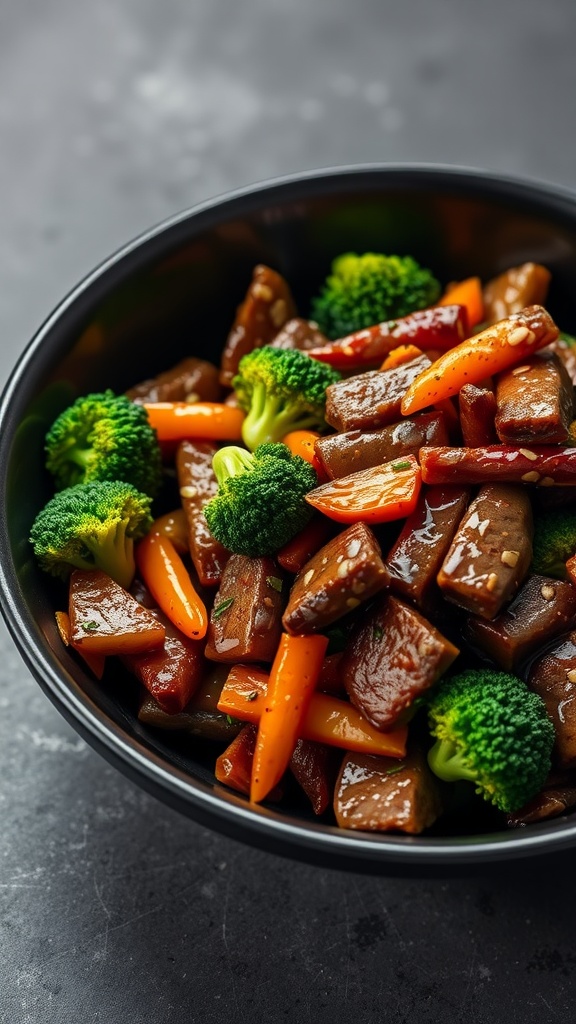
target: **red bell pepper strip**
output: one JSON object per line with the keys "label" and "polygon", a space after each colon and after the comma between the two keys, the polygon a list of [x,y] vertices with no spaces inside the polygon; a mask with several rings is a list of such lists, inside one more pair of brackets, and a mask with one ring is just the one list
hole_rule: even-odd
{"label": "red bell pepper strip", "polygon": [[519,446],[505,445],[491,445],[477,448],[455,447],[423,447],[420,451],[422,481],[426,484],[478,484],[490,482],[507,482],[537,485],[546,487],[555,485],[576,486],[576,448],[565,448],[549,445]]}
{"label": "red bell pepper strip", "polygon": [[415,508],[421,485],[421,472],[416,458],[411,454],[392,461],[330,481],[309,492],[305,497],[306,501],[329,518],[342,523],[358,522],[373,523],[387,522],[408,516]]}

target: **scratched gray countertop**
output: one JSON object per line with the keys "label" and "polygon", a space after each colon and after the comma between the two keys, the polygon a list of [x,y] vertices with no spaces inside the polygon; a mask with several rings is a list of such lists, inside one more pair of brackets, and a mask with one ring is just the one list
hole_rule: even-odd
{"label": "scratched gray countertop", "polygon": [[[4,0],[0,14],[0,370],[2,383],[29,337],[62,295],[95,264],[142,229],[187,206],[238,185],[300,169],[372,160],[443,162],[479,166],[575,187],[576,10],[572,0],[485,0],[481,5],[464,0],[355,0],[267,0],[102,0],[97,5],[80,0]],[[3,1024],[207,1024],[226,1021],[418,1024],[447,1018],[458,1023],[574,1021],[576,891],[571,857],[527,863],[501,872],[443,881],[372,878],[295,864],[227,840],[188,821],[146,795],[100,759],[57,714],[24,667],[4,629],[0,628],[0,1019]]]}

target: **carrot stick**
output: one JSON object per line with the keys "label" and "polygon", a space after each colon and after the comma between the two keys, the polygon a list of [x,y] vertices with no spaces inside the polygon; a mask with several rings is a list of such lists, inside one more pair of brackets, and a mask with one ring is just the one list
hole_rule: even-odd
{"label": "carrot stick", "polygon": [[150,424],[156,431],[160,442],[179,440],[191,438],[236,441],[241,440],[241,428],[245,415],[242,410],[222,403],[206,402],[187,403],[183,402],[162,402],[158,403],[144,403]]}
{"label": "carrot stick", "polygon": [[484,306],[482,285],[479,277],[473,276],[448,287],[445,293],[439,301],[438,305],[444,305],[457,304],[465,307],[467,311],[469,328],[472,329],[484,320]]}
{"label": "carrot stick", "polygon": [[328,540],[332,533],[332,527],[324,516],[316,516],[291,540],[280,549],[275,557],[282,568],[291,573],[297,573],[306,563]]}
{"label": "carrot stick", "polygon": [[328,644],[328,638],[319,634],[306,636],[292,636],[283,633],[270,673],[267,697],[260,719],[251,779],[250,798],[253,803],[263,801],[281,778],[287,768],[298,738],[302,720],[316,686]]}
{"label": "carrot stick", "polygon": [[151,532],[136,547],[135,555],[138,568],[144,582],[158,605],[173,623],[187,636],[192,639],[200,639],[205,636],[208,625],[208,615],[204,604],[195,590],[186,567],[171,540],[159,533]]}
{"label": "carrot stick", "polygon": [[307,430],[295,430],[290,432],[282,438],[282,442],[287,446],[293,455],[298,455],[314,466],[314,443],[321,435],[315,431]]}
{"label": "carrot stick", "polygon": [[[343,749],[377,755],[401,758],[405,756],[406,748],[407,728],[403,726],[389,732],[382,732],[376,729],[347,701],[316,691],[312,696],[300,728],[300,738],[309,739]],[[235,718],[257,724],[266,704],[268,680],[268,674],[262,670],[248,665],[236,665],[230,670],[218,703],[218,710]]]}
{"label": "carrot stick", "polygon": [[159,517],[154,521],[151,532],[159,533],[171,540],[179,554],[189,554],[187,522],[185,513],[183,507],[170,512]]}
{"label": "carrot stick", "polygon": [[549,344],[558,337],[558,328],[544,307],[534,305],[526,308],[471,337],[444,354],[421,373],[408,388],[402,401],[401,410],[405,417],[456,394],[467,383],[476,384],[530,356],[537,350]]}
{"label": "carrot stick", "polygon": [[[95,652],[87,651],[78,648],[74,648],[81,656],[98,679],[102,678],[105,666],[106,656]],[[57,627],[61,638],[63,642],[66,646],[70,646],[71,638],[71,627],[69,614],[65,611],[56,611],[55,615]]]}
{"label": "carrot stick", "polygon": [[381,371],[395,368],[423,355],[422,349],[412,344],[404,344],[392,350],[386,357],[380,367]]}

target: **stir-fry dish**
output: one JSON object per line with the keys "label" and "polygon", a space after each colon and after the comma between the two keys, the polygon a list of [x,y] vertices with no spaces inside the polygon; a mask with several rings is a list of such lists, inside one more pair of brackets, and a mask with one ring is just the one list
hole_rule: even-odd
{"label": "stir-fry dish", "polygon": [[189,745],[212,743],[215,783],[280,808],[306,800],[321,820],[347,829],[416,833],[524,826],[565,813],[576,802],[576,343],[545,309],[551,272],[534,262],[511,268],[489,282],[473,277],[443,286],[412,257],[366,253],[338,255],[324,285],[301,317],[285,279],[269,266],[257,265],[224,345],[219,367],[192,355],[120,396],[111,391],[83,396],[59,415],[46,436],[46,465],[55,493],[35,519],[30,539],[41,568],[61,580],[62,601],[55,617],[62,640],[108,686],[130,673],[141,693],[139,719],[150,729],[180,734]]}

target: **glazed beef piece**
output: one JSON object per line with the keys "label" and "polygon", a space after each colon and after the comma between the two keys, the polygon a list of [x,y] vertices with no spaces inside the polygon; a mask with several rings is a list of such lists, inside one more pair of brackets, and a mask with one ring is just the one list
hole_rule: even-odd
{"label": "glazed beef piece", "polygon": [[290,761],[290,770],[310,801],[313,810],[316,815],[322,815],[329,807],[333,797],[335,780],[338,772],[338,753],[334,748],[330,748],[323,744],[308,740],[298,739]]}
{"label": "glazed beef piece", "polygon": [[296,635],[323,631],[329,625],[345,615],[388,585],[389,578],[381,557],[380,547],[372,531],[364,523],[356,523],[333,538],[310,559],[296,577],[283,618],[284,627],[288,633]]}
{"label": "glazed beef piece", "polygon": [[548,786],[521,809],[508,816],[508,827],[522,827],[540,821],[560,816],[576,805],[576,779],[573,775],[564,781],[558,780],[555,784]]}
{"label": "glazed beef piece", "polygon": [[531,262],[527,262],[517,267],[511,268],[487,283],[483,292],[485,319],[488,324],[492,324],[511,315],[530,305],[545,305],[551,274],[544,266]]}
{"label": "glazed beef piece", "polygon": [[533,653],[570,627],[576,618],[576,588],[569,582],[537,575],[528,578],[510,605],[492,621],[473,616],[469,618],[464,628],[464,638],[475,648],[480,650],[505,671],[515,671]]}
{"label": "glazed beef piece", "polygon": [[352,632],[342,663],[342,674],[345,687],[352,703],[376,729],[390,730],[403,713],[417,698],[437,681],[458,655],[458,649],[448,640],[420,613],[391,594],[379,600],[368,617],[363,619]]}
{"label": "glazed beef piece", "polygon": [[229,388],[238,370],[240,359],[254,349],[271,343],[285,323],[296,315],[296,308],[288,285],[283,276],[265,265],[257,265],[254,270],[252,279],[245,298],[238,308],[234,323],[225,344],[221,360],[220,382]]}
{"label": "glazed beef piece", "polygon": [[420,609],[429,615],[441,596],[435,580],[468,504],[470,489],[447,485],[425,488],[421,494],[416,509],[408,518],[397,540],[385,559],[385,564],[390,576],[390,586],[393,591],[416,604]]}
{"label": "glazed beef piece", "polygon": [[313,321],[297,317],[294,317],[286,322],[270,343],[272,347],[287,349],[297,349],[303,351],[308,351],[314,348],[327,344],[328,340]]}
{"label": "glazed beef piece", "polygon": [[496,390],[496,409],[495,426],[499,440],[504,443],[517,444],[539,444],[562,443],[566,441],[574,412],[574,389],[567,371],[559,358],[552,353],[542,353],[534,356],[519,366],[498,375]]}
{"label": "glazed beef piece", "polygon": [[388,370],[369,371],[337,382],[328,386],[326,394],[326,421],[338,431],[369,430],[385,426],[399,419],[401,414],[401,402],[409,386],[424,369],[432,364],[426,355],[422,355],[410,361]]}
{"label": "glazed beef piece", "polygon": [[281,573],[272,559],[264,557],[254,558],[233,553],[226,565],[211,613],[206,648],[206,657],[214,661],[231,663],[272,662],[281,636],[281,619],[283,604]]}
{"label": "glazed beef piece", "polygon": [[480,387],[467,383],[460,391],[458,398],[460,422],[463,444],[467,447],[473,448],[486,446],[498,442],[494,422],[496,411],[496,398],[493,391],[487,387]]}
{"label": "glazed beef piece", "polygon": [[486,484],[481,489],[462,520],[438,575],[437,582],[446,599],[483,618],[493,619],[501,609],[514,595],[527,574],[532,556],[533,525],[531,504],[527,491],[520,487],[504,484]]}
{"label": "glazed beef piece", "polygon": [[205,662],[202,642],[190,639],[180,632],[162,612],[155,610],[154,615],[165,627],[165,637],[163,647],[146,653],[127,655],[122,660],[126,667],[143,685],[164,711],[170,714],[181,713],[191,699],[201,683],[205,669]]}
{"label": "glazed beef piece", "polygon": [[316,455],[326,476],[331,479],[343,477],[360,470],[371,468],[399,457],[412,454],[416,456],[423,445],[442,446],[449,444],[449,437],[443,412],[431,412],[393,423],[381,429],[364,433],[360,430],[338,433],[317,439],[314,446]]}
{"label": "glazed beef piece", "polygon": [[230,553],[211,534],[204,513],[205,504],[218,492],[218,485],[212,466],[212,460],[218,446],[213,442],[196,440],[180,442],[176,456],[176,466],[182,506],[186,517],[190,554],[201,584],[205,586],[214,586],[219,583]]}
{"label": "glazed beef piece", "polygon": [[576,767],[576,630],[562,636],[533,664],[527,681],[530,688],[541,696],[554,726],[556,737],[554,754],[557,765],[562,768]]}
{"label": "glazed beef piece", "polygon": [[194,357],[190,357],[181,361],[177,365],[154,378],[140,383],[126,392],[127,397],[140,403],[188,401],[220,401],[222,390],[219,380],[219,371],[211,362]]}
{"label": "glazed beef piece", "polygon": [[416,834],[431,826],[442,813],[442,806],[437,781],[430,770],[423,753],[417,749],[412,749],[403,761],[370,755],[351,753],[345,755],[336,784],[334,798],[334,811],[338,826],[349,829],[385,832],[395,831]]}
{"label": "glazed beef piece", "polygon": [[217,704],[230,668],[226,665],[208,664],[201,682],[190,701],[181,712],[167,714],[152,696],[146,694],[141,703],[138,714],[139,721],[146,725],[167,730],[186,733],[192,736],[213,742],[228,743],[238,734],[242,727],[242,723],[218,711]]}

